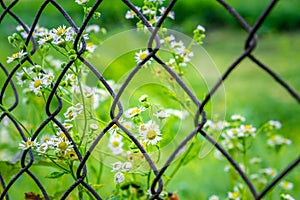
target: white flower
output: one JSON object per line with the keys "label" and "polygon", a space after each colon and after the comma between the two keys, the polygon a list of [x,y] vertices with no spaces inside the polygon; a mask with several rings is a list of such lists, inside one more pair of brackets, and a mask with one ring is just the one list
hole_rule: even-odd
{"label": "white flower", "polygon": [[25,68],[23,69],[22,70],[22,71],[16,73],[17,84],[21,86],[26,82],[26,79],[27,81],[29,77],[28,76]]}
{"label": "white flower", "polygon": [[48,143],[43,143],[37,148],[37,152],[42,153],[40,154],[45,154],[49,148],[49,147]]}
{"label": "white flower", "polygon": [[249,163],[252,164],[256,164],[261,163],[261,158],[257,157],[252,157],[254,158],[250,159]]}
{"label": "white flower", "polygon": [[112,164],[113,166],[112,172],[115,172],[120,170],[122,166],[122,162],[118,161]]}
{"label": "white flower", "polygon": [[183,42],[182,41],[176,42],[178,41],[172,41],[170,44],[171,48],[173,49],[175,53],[181,55],[179,54],[183,54],[185,49],[186,49]]}
{"label": "white flower", "polygon": [[67,153],[68,152],[72,150],[73,146],[70,141],[67,141],[61,138],[58,139],[60,140],[56,143],[56,147],[55,151],[56,153],[66,155]]}
{"label": "white flower", "polygon": [[147,7],[148,8],[144,9],[142,13],[145,15],[147,14],[154,15],[156,14],[156,11],[152,9]]}
{"label": "white flower", "polygon": [[108,146],[111,151],[114,155],[118,155],[122,153],[123,151],[123,147],[122,136],[118,134],[115,133],[110,136],[110,140]]}
{"label": "white flower", "polygon": [[167,36],[160,41],[161,43],[165,43],[165,42],[169,43],[173,41],[175,41],[175,36],[171,34],[172,35]]}
{"label": "white flower", "polygon": [[205,125],[205,126],[211,128],[209,129],[218,130],[222,130],[228,126],[229,125],[228,122],[224,121],[212,122],[214,121],[209,120],[208,119]]}
{"label": "white flower", "polygon": [[42,36],[44,37],[39,38],[38,43],[38,44],[42,45],[40,44],[44,44],[53,40],[53,37],[49,34],[47,35]]}
{"label": "white flower", "polygon": [[82,112],[83,108],[83,106],[79,103],[74,106],[69,107],[65,113],[64,114],[64,115],[67,119],[68,121],[72,121],[76,119],[78,115]]}
{"label": "white flower", "polygon": [[205,32],[205,28],[203,26],[199,25],[198,25],[196,29],[202,32]]}
{"label": "white flower", "polygon": [[278,130],[279,129],[281,128],[281,123],[279,121],[271,120],[269,122],[270,126]]}
{"label": "white flower", "polygon": [[165,111],[168,113],[177,117],[180,119],[182,119],[182,120],[186,118],[189,114],[186,110],[181,111],[173,109],[166,109]]}
{"label": "white flower", "polygon": [[238,192],[234,191],[235,192],[228,192],[228,198],[231,200],[240,200],[241,198],[241,196]]}
{"label": "white flower", "polygon": [[170,113],[169,113],[164,110],[161,110],[155,114],[154,115],[160,119],[164,119],[170,117]]}
{"label": "white flower", "polygon": [[122,168],[122,172],[129,172],[130,171],[132,167],[132,163],[130,162],[125,162],[124,164],[123,162]]}
{"label": "white flower", "polygon": [[273,178],[277,175],[277,171],[275,169],[271,168],[266,168],[261,170],[262,173],[267,175]]}
{"label": "white flower", "polygon": [[[170,11],[167,16],[172,19],[174,20],[175,19],[175,15],[174,11]],[[165,7],[161,7],[159,10],[162,16],[166,11],[166,8]]]}
{"label": "white flower", "polygon": [[148,0],[148,2],[157,3],[161,5],[162,3],[163,5],[164,0]]}
{"label": "white flower", "polygon": [[[134,18],[135,14],[136,13],[132,10],[128,10],[126,13],[125,17],[126,19],[130,19]],[[139,12],[141,8],[139,7],[135,7]]]}
{"label": "white flower", "polygon": [[53,83],[54,78],[54,74],[51,72],[48,73],[43,75],[42,82],[45,87],[49,86],[52,82]]}
{"label": "white flower", "polygon": [[294,198],[289,194],[282,194],[281,196],[281,200],[295,200],[295,198]]}
{"label": "white flower", "polygon": [[137,108],[139,107],[133,107],[135,108],[131,108],[127,110],[124,112],[124,116],[127,118],[131,118],[138,115],[143,111],[146,109],[143,107]]}
{"label": "white flower", "polygon": [[92,131],[95,131],[99,129],[99,126],[97,124],[93,123],[92,122],[89,126]]}
{"label": "white flower", "polygon": [[39,92],[43,85],[43,79],[39,77],[34,77],[34,79],[29,85],[29,87],[30,91],[34,92],[38,97],[39,93]]}
{"label": "white flower", "polygon": [[217,195],[213,195],[209,197],[209,200],[219,200],[219,197]]}
{"label": "white flower", "polygon": [[80,5],[87,3],[89,0],[75,0],[76,3]]}
{"label": "white flower", "polygon": [[116,184],[120,184],[120,183],[124,182],[125,178],[123,173],[119,172],[117,172],[114,177],[114,181]]}
{"label": "white flower", "polygon": [[253,137],[255,136],[256,128],[251,125],[242,125],[240,127],[241,133],[240,133],[241,135],[239,136],[244,137],[250,136],[249,135]]}
{"label": "white flower", "polygon": [[242,115],[234,114],[236,115],[232,115],[231,118],[231,119],[235,121],[239,121],[244,122],[246,120],[245,117],[241,116]]}
{"label": "white flower", "polygon": [[[149,54],[149,51],[148,50],[144,50],[144,51],[141,50],[135,54],[135,59],[137,63],[139,63],[143,61]],[[150,62],[150,61],[151,60],[147,61]]]}
{"label": "white flower", "polygon": [[286,145],[290,145],[292,143],[291,140],[290,140],[279,135],[272,135],[272,137],[271,135],[267,141],[267,144],[272,147]]}
{"label": "white flower", "polygon": [[94,24],[92,25],[90,25],[86,27],[86,32],[89,32],[87,33],[91,32],[95,32],[96,33],[100,31],[100,27],[98,25]]}
{"label": "white flower", "polygon": [[39,144],[36,142],[36,138],[33,142],[30,137],[29,139],[28,137],[27,141],[23,141],[20,143],[19,144],[19,148],[23,149],[21,150],[26,150],[31,148],[34,147],[38,147]]}
{"label": "white flower", "polygon": [[13,54],[12,56],[8,57],[7,58],[7,63],[11,63],[13,61],[18,60],[24,56],[27,55],[27,52],[25,52],[22,50],[18,52]]}
{"label": "white flower", "polygon": [[280,182],[279,186],[283,189],[285,190],[289,190],[293,189],[293,183],[287,181],[283,181],[281,182]]}
{"label": "white flower", "polygon": [[96,45],[91,42],[87,42],[86,45],[86,50],[91,53],[93,53],[97,47],[97,45]]}
{"label": "white flower", "polygon": [[142,124],[139,129],[141,140],[148,145],[155,145],[162,139],[159,127],[155,122],[151,121],[150,121],[145,124]]}

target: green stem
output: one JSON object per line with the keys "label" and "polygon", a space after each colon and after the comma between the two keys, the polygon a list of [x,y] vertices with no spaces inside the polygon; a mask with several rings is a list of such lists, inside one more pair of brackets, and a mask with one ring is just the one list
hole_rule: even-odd
{"label": "green stem", "polygon": [[196,142],[196,137],[198,136],[195,136],[192,141],[192,142],[180,160],[176,166],[173,170],[171,174],[168,179],[167,181],[166,179],[165,186],[166,187],[168,185],[171,180],[175,175],[178,171],[184,162],[187,156],[191,151]]}
{"label": "green stem", "polygon": [[17,117],[7,109],[4,105],[0,104],[0,108],[1,108],[3,112],[9,115],[16,120],[16,121],[25,131],[28,135],[28,137],[31,137],[31,135],[29,131],[27,129]]}

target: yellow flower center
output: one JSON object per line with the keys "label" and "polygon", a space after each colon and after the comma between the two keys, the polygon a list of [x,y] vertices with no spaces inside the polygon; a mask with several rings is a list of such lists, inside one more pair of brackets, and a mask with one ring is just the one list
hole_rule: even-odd
{"label": "yellow flower center", "polygon": [[66,150],[68,148],[68,144],[65,142],[63,141],[58,144],[58,148],[62,150]]}
{"label": "yellow flower center", "polygon": [[38,80],[35,81],[33,85],[35,89],[36,88],[37,88],[41,86],[42,82],[39,78]]}
{"label": "yellow flower center", "polygon": [[232,198],[238,198],[239,196],[240,195],[236,192],[233,192],[232,194]]}
{"label": "yellow flower center", "polygon": [[139,56],[140,60],[141,60],[145,59],[148,55],[146,52],[142,52]]}
{"label": "yellow flower center", "polygon": [[20,54],[19,52],[15,53],[10,57],[13,59],[17,58],[21,55]]}
{"label": "yellow flower center", "polygon": [[245,129],[248,130],[250,130],[252,128],[251,125],[245,125]]}
{"label": "yellow flower center", "polygon": [[140,109],[139,108],[135,108],[131,110],[130,115],[133,115],[134,116],[140,113]]}
{"label": "yellow flower center", "polygon": [[129,13],[131,14],[129,15],[134,15],[136,13],[132,10],[131,9]]}
{"label": "yellow flower center", "polygon": [[33,146],[33,142],[29,140],[26,142],[26,146],[29,147]]}
{"label": "yellow flower center", "polygon": [[66,33],[66,29],[64,28],[58,28],[56,34],[59,36],[61,36],[65,34]]}
{"label": "yellow flower center", "polygon": [[114,141],[111,143],[113,147],[118,147],[120,143],[118,141]]}
{"label": "yellow flower center", "polygon": [[92,42],[88,42],[86,45],[89,47],[92,47],[94,44]]}
{"label": "yellow flower center", "polygon": [[152,140],[156,138],[157,134],[154,130],[150,129],[152,130],[148,130],[147,134],[147,138],[150,140]]}
{"label": "yellow flower center", "polygon": [[185,54],[189,54],[190,52],[190,50],[189,49],[185,49],[184,52]]}

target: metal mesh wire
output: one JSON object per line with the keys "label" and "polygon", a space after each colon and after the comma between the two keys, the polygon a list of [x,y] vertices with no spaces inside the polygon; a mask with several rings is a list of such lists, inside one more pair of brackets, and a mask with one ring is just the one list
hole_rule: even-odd
{"label": "metal mesh wire", "polygon": [[[184,147],[196,134],[200,134],[209,142],[215,146],[235,169],[242,178],[251,192],[254,199],[261,199],[276,185],[281,181],[283,177],[298,165],[300,161],[300,157],[295,160],[291,163],[267,186],[260,192],[258,192],[249,178],[233,158],[216,140],[206,133],[203,127],[206,121],[206,114],[205,110],[206,106],[212,97],[223,83],[239,65],[244,59],[250,59],[256,66],[264,71],[270,76],[280,85],[298,102],[300,102],[300,96],[295,90],[269,67],[256,57],[253,52],[258,42],[256,34],[263,24],[265,20],[276,4],[279,0],[272,0],[256,21],[251,27],[242,16],[224,0],[217,0],[215,4],[219,4],[248,32],[248,37],[244,42],[245,46],[244,51],[240,53],[235,61],[230,65],[203,100],[199,100],[175,72],[167,66],[166,62],[156,55],[160,48],[160,39],[158,36],[158,29],[165,20],[169,11],[175,6],[176,0],[170,1],[164,14],[157,23],[156,27],[152,27],[149,22],[130,0],[123,0],[122,3],[132,9],[149,30],[151,34],[148,40],[148,47],[149,53],[147,57],[134,68],[126,78],[118,92],[113,91],[110,85],[90,62],[83,57],[83,53],[86,48],[86,42],[82,37],[83,33],[96,10],[101,6],[102,0],[96,1],[79,28],[68,13],[63,8],[60,4],[53,0],[45,0],[36,14],[30,29],[24,23],[20,17],[15,14],[12,9],[18,2],[18,0],[8,2],[0,0],[3,10],[0,16],[0,22],[7,18],[11,18],[18,22],[25,30],[28,34],[25,44],[31,46],[30,53],[32,55],[36,54],[37,42],[32,35],[46,7],[50,5],[54,6],[57,12],[62,14],[69,24],[76,31],[77,35],[73,46],[76,52],[77,58],[79,60],[90,69],[109,92],[113,100],[110,113],[111,119],[107,126],[99,133],[90,146],[86,154],[82,155],[73,140],[71,136],[62,124],[56,117],[62,108],[62,102],[61,97],[57,94],[59,86],[64,76],[74,62],[74,60],[69,60],[61,72],[53,87],[46,104],[45,110],[48,117],[42,122],[32,135],[32,139],[37,138],[48,123],[52,122],[62,129],[68,139],[74,146],[74,150],[80,161],[76,172],[77,180],[61,195],[60,199],[67,199],[71,192],[78,187],[84,187],[96,199],[103,199],[102,195],[98,193],[86,182],[85,178],[88,172],[87,167],[87,163],[94,149],[111,127],[115,125],[122,129],[144,155],[155,176],[151,183],[151,199],[160,199],[160,194],[163,190],[164,184],[162,177],[182,147]],[[158,169],[151,157],[139,141],[133,134],[124,127],[119,119],[123,114],[123,106],[120,99],[129,83],[137,74],[141,67],[150,59],[152,59],[163,67],[174,79],[192,100],[194,105],[198,108],[194,117],[195,127],[178,146],[174,152],[169,157],[161,169]],[[26,56],[10,70],[5,65],[5,63],[0,63],[1,69],[6,76],[0,78],[4,80],[4,84],[1,87],[0,100],[1,108],[3,112],[0,118],[2,121],[6,116],[13,123],[20,136],[26,141],[26,136],[17,120],[10,113],[20,105],[19,100],[19,94],[16,88],[13,79],[17,71],[23,63],[28,62],[33,64],[30,56]],[[32,171],[31,168],[35,159],[34,155],[30,150],[26,150],[22,153],[21,164],[21,168],[10,180],[6,180],[0,175],[2,191],[0,199],[9,199],[9,193],[18,180],[23,174],[27,174],[41,191],[44,199],[50,199],[47,188]],[[4,104],[4,99],[6,95],[10,96],[15,100],[9,104]],[[11,86],[13,93],[8,92]],[[57,106],[53,109],[53,102]]]}

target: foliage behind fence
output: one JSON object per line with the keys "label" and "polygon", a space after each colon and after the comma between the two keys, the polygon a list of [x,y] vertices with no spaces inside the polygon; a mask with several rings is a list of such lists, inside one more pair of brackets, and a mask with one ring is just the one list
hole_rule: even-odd
{"label": "foliage behind fence", "polygon": [[[87,26],[98,9],[101,10],[102,0],[95,1],[84,20],[80,26],[73,21],[73,19],[64,8],[63,4],[53,0],[44,0],[37,13],[31,13],[35,16],[31,26],[32,27],[28,27],[19,16],[14,13],[14,6],[18,5],[18,0],[9,2],[1,0],[2,11],[0,18],[0,22],[4,23],[7,18],[13,19],[27,32],[26,45],[31,48],[26,51],[31,55],[25,55],[13,68],[9,68],[6,63],[1,63],[1,79],[4,80],[1,86],[0,100],[1,112],[1,120],[7,118],[14,126],[20,137],[26,142],[27,138],[22,126],[13,114],[15,109],[23,105],[19,100],[20,94],[15,86],[16,84],[13,78],[25,62],[34,64],[31,58],[36,54],[37,42],[33,34],[36,27],[39,22],[41,15],[45,15],[44,10],[49,6],[53,6],[58,14],[63,16],[68,23],[76,32],[76,37],[73,44],[74,52],[77,61],[86,66],[98,79],[109,93],[113,100],[110,110],[110,121],[93,139],[86,154],[81,154],[81,152],[68,131],[57,117],[63,106],[62,100],[58,89],[62,82],[63,77],[74,63],[75,59],[69,59],[61,72],[57,81],[53,84],[45,106],[41,112],[45,112],[47,117],[32,134],[32,141],[39,136],[48,124],[52,123],[59,127],[64,133],[69,141],[73,146],[75,153],[79,160],[79,163],[76,169],[76,179],[60,197],[62,199],[66,199],[76,188],[81,187],[88,191],[90,195],[96,199],[101,199],[104,197],[96,191],[92,186],[87,183],[86,177],[89,173],[87,165],[96,146],[102,141],[104,137],[112,127],[117,126],[124,131],[130,140],[136,145],[138,150],[143,154],[154,175],[150,188],[151,199],[159,199],[164,187],[163,177],[170,165],[185,145],[193,139],[196,134],[200,135],[208,142],[215,146],[228,161],[244,181],[254,199],[261,199],[291,171],[300,163],[300,157],[293,161],[261,191],[257,190],[250,179],[239,165],[228,152],[225,148],[206,132],[204,128],[207,119],[206,114],[206,108],[211,99],[222,84],[245,59],[251,60],[257,67],[261,69],[270,76],[280,85],[298,102],[300,102],[300,96],[289,84],[273,71],[271,66],[265,65],[263,61],[254,56],[255,48],[259,42],[256,34],[263,25],[266,19],[278,2],[278,0],[272,0],[260,15],[252,27],[246,21],[227,1],[221,0],[214,1],[214,4],[223,7],[224,11],[229,13],[232,17],[248,34],[244,42],[245,48],[240,54],[236,56],[236,59],[219,78],[210,89],[208,94],[202,99],[197,98],[193,92],[184,82],[178,74],[168,67],[167,63],[157,55],[160,50],[160,39],[158,33],[160,27],[165,20],[169,11],[171,11],[177,1],[173,0],[169,2],[164,15],[160,18],[155,27],[152,27],[141,11],[139,11],[131,1],[125,0],[118,2],[114,2],[133,10],[146,27],[151,34],[148,39],[148,47],[149,54],[143,58],[141,62],[137,64],[127,76],[118,91],[114,91],[109,83],[97,69],[83,55],[87,45],[83,34]],[[155,162],[149,153],[145,149],[141,143],[124,125],[120,119],[124,113],[122,104],[120,100],[123,96],[125,90],[134,77],[139,76],[138,72],[149,60],[158,63],[162,68],[166,72],[175,80],[178,87],[182,88],[189,97],[196,108],[194,116],[194,130],[187,134],[170,155],[161,168],[157,167]],[[13,191],[13,186],[23,174],[27,174],[29,179],[33,180],[45,199],[50,199],[46,184],[37,177],[32,171],[33,164],[36,159],[32,151],[28,149],[22,152],[20,165],[21,169],[17,171],[11,179],[1,176],[4,171],[0,170],[1,194],[0,199],[9,199],[9,193]],[[199,182],[199,188],[201,185],[201,178]],[[1,55],[5,51],[1,49]]]}

